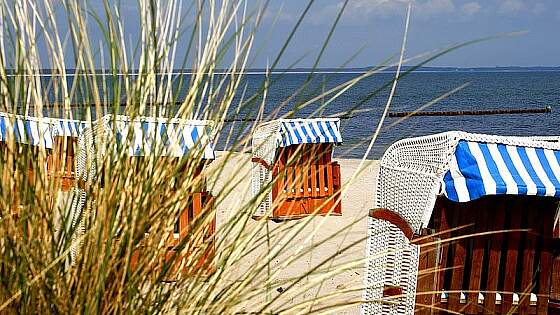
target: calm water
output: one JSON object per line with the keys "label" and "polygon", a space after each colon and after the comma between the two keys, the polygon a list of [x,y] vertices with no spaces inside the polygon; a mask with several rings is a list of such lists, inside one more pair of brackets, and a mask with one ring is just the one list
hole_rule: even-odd
{"label": "calm water", "polygon": [[[542,108],[548,106],[552,106],[552,113],[540,114],[438,117],[412,117],[389,129],[383,129],[369,158],[378,158],[389,145],[399,139],[453,130],[504,135],[559,135],[558,127],[560,123],[560,72],[442,72],[422,73],[412,73],[400,81],[391,107],[391,111],[412,111],[447,92],[465,83],[471,83],[468,87],[425,110],[440,111],[482,110],[513,108]],[[342,121],[342,134],[345,142],[336,152],[337,156],[358,157],[364,154],[367,145],[378,123],[388,95],[388,88],[371,97],[372,93],[393,78],[394,74],[384,73],[363,80],[333,101],[317,116],[334,114],[347,111],[354,107],[372,110]],[[284,104],[280,109],[280,113],[285,113],[296,105],[315,96],[328,89],[354,78],[358,74],[316,74],[311,83],[303,92],[297,93],[307,78],[307,74],[271,75],[272,84],[269,90],[266,104],[266,112],[270,113]],[[265,76],[253,74],[246,77],[234,102],[239,103],[243,89],[246,98],[259,92]],[[296,112],[296,117],[306,117],[315,111],[326,98]],[[397,119],[388,117],[384,126],[391,124]],[[221,141],[217,147],[224,150],[224,145]],[[254,111],[248,110],[248,116],[254,116]]]}
{"label": "calm water", "polygon": [[[512,108],[542,108],[548,106],[552,106],[552,113],[540,114],[437,117],[412,117],[393,127],[383,129],[370,157],[378,158],[391,143],[402,138],[425,135],[452,130],[503,135],[560,135],[560,73],[556,72],[444,73],[417,73],[411,74],[400,81],[391,107],[392,111],[412,111],[451,90],[465,83],[471,83],[468,87],[426,109],[436,111],[482,110]],[[357,157],[363,155],[379,120],[387,99],[389,88],[384,91],[364,102],[360,108],[372,108],[371,112],[359,114],[355,117],[342,121],[343,146],[338,148],[337,156]],[[370,94],[392,78],[393,74],[386,73],[365,79],[331,103],[324,114],[332,114],[349,110],[364,100]],[[296,91],[306,79],[305,74],[290,74],[279,78],[274,86],[269,91],[267,111],[271,111]],[[327,89],[355,77],[355,74],[326,74],[318,76],[310,90],[322,90],[322,84]],[[262,76],[248,76],[248,87],[257,86],[262,82]],[[304,117],[315,110],[318,104],[302,110],[297,116]],[[397,118],[388,118],[385,122],[385,126],[391,125]],[[296,102],[291,102],[287,107],[290,108]],[[306,94],[303,99],[310,97]]]}

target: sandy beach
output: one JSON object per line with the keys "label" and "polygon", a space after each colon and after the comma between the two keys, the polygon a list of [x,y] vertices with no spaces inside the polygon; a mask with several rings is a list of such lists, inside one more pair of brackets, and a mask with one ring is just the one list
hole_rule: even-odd
{"label": "sandy beach", "polygon": [[[278,298],[283,308],[289,308],[318,294],[322,296],[333,294],[334,296],[328,299],[329,303],[340,300],[353,301],[360,299],[363,273],[363,263],[359,260],[364,258],[367,212],[373,205],[375,178],[378,168],[378,161],[366,161],[363,170],[353,182],[349,182],[361,162],[356,159],[335,159],[340,163],[343,187],[348,187],[342,197],[342,216],[316,217],[310,218],[303,228],[304,220],[285,221],[280,223],[249,220],[243,231],[258,231],[256,239],[265,240],[267,224],[271,243],[264,242],[248,255],[242,259],[231,269],[236,271],[225,276],[230,280],[242,283],[249,269],[257,259],[262,259],[263,255],[282,246],[287,245],[268,267],[275,284],[268,287],[262,286],[263,294],[245,302],[247,312],[255,311],[255,307],[265,301]],[[218,192],[234,179],[240,181],[217,207],[217,226],[218,230],[232,218],[239,215],[236,211],[251,198],[250,155],[246,153],[235,153],[226,162],[223,173],[217,180],[208,182],[213,192]],[[284,292],[294,278],[299,278],[322,263],[322,266],[310,276],[303,277],[290,291]],[[355,314],[358,310],[358,305],[335,311],[338,313]],[[286,266],[285,261],[297,252],[304,253]],[[214,165],[221,165],[225,155],[222,151]],[[224,250],[217,246],[217,256]],[[328,273],[338,269],[333,276]],[[223,240],[218,239],[218,244],[223,244]],[[221,239],[228,236],[220,235]]]}

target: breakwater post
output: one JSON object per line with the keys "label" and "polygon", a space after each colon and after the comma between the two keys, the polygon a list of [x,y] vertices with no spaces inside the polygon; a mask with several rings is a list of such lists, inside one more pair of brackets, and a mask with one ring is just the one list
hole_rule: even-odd
{"label": "breakwater post", "polygon": [[552,110],[551,106],[548,106],[544,108],[539,108],[533,109],[529,108],[523,109],[512,109],[490,110],[463,111],[430,111],[424,112],[420,111],[416,112],[415,111],[407,112],[392,112],[388,113],[388,117],[398,117],[421,116],[452,116],[475,115],[489,115],[512,114],[539,113],[550,113]]}

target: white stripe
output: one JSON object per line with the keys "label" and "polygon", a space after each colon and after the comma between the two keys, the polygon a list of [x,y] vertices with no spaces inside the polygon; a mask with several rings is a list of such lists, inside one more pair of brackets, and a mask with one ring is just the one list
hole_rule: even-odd
{"label": "white stripe", "polygon": [[27,135],[25,131],[25,126],[23,120],[19,119],[16,120],[17,124],[16,124],[19,137],[20,137],[20,141],[25,142],[23,143],[28,143]]}
{"label": "white stripe", "polygon": [[478,143],[472,142],[468,142],[468,146],[476,161],[479,169],[485,190],[485,195],[496,195],[496,184],[493,177],[490,173],[482,152]]}
{"label": "white stripe", "polygon": [[544,153],[546,158],[557,181],[560,183],[560,165],[554,153],[554,151],[546,149],[545,148]]}
{"label": "white stripe", "polygon": [[469,193],[466,185],[466,181],[463,175],[460,171],[458,166],[457,159],[454,154],[450,162],[450,174],[453,179],[454,186],[457,193],[459,202],[463,202],[470,201]]}
{"label": "white stripe", "polygon": [[312,126],[319,138],[319,142],[321,143],[325,143],[327,140],[322,133],[318,126],[318,122],[314,121],[312,122]]}
{"label": "white stripe", "polygon": [[489,143],[487,144],[490,153],[493,159],[497,166],[500,175],[506,184],[506,194],[514,195],[518,195],[518,189],[517,184],[513,178],[506,165],[497,147],[497,144],[493,143]]}
{"label": "white stripe", "polygon": [[311,143],[315,143],[317,142],[317,138],[314,135],[311,129],[311,127],[310,123],[304,123],[303,126],[305,130],[307,136],[311,139]]}
{"label": "white stripe", "polygon": [[554,196],[556,191],[555,187],[550,180],[547,175],[543,168],[534,148],[530,147],[525,148],[525,149],[532,166],[536,173],[538,177],[541,181],[545,187],[546,191],[545,196]]}
{"label": "white stripe", "polygon": [[39,144],[43,141],[42,140],[40,136],[38,128],[39,123],[34,121],[29,121],[30,128],[31,132],[32,141],[31,144],[36,145],[41,145]]}
{"label": "white stripe", "polygon": [[329,121],[329,123],[334,133],[332,136],[333,136],[333,142],[339,143],[337,142],[342,142],[342,137],[341,137],[338,125],[336,121]]}
{"label": "white stripe", "polygon": [[297,143],[298,139],[295,132],[292,127],[290,123],[283,123],[283,125],[285,128],[286,132],[290,134],[291,138],[294,142],[290,141],[290,137],[285,137],[287,146]]}
{"label": "white stripe", "polygon": [[296,128],[296,129],[302,140],[300,141],[303,143],[307,143],[307,134],[303,127],[301,122],[297,122],[296,124],[295,122]]}
{"label": "white stripe", "polygon": [[141,126],[139,123],[133,123],[132,127],[134,135],[133,139],[134,143],[133,147],[131,148],[134,155],[137,147],[140,146],[140,150],[144,151],[145,153],[145,148],[144,143],[143,134]]}
{"label": "white stripe", "polygon": [[322,129],[323,129],[328,142],[330,143],[335,141],[334,140],[329,130],[327,125],[330,123],[327,121],[322,121],[318,123],[321,124]]}
{"label": "white stripe", "polygon": [[532,180],[525,167],[517,151],[517,147],[508,145],[506,148],[515,167],[522,179],[525,183],[527,187],[527,195],[536,195],[537,191],[536,184]]}
{"label": "white stripe", "polygon": [[46,124],[42,126],[46,129],[40,132],[43,134],[43,138],[45,139],[45,147],[48,148],[53,148],[53,138],[52,131],[49,125]]}
{"label": "white stripe", "polygon": [[190,149],[194,147],[196,139],[193,139],[192,136],[192,126],[185,126],[183,129],[183,133],[185,140],[186,147]]}

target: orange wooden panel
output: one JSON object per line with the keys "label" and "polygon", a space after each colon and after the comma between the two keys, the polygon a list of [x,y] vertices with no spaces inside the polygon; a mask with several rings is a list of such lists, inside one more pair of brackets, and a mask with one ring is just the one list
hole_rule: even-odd
{"label": "orange wooden panel", "polygon": [[311,183],[312,197],[317,197],[319,193],[318,190],[319,181],[318,180],[318,168],[316,164],[312,164],[311,167],[311,175],[312,173]]}
{"label": "orange wooden panel", "polygon": [[327,179],[326,177],[327,186],[326,184],[327,190],[327,195],[331,196],[334,192],[333,175],[333,165],[331,164],[327,164],[326,166],[327,174]]}
{"label": "orange wooden panel", "polygon": [[322,197],[327,195],[325,191],[326,183],[325,177],[325,173],[326,165],[322,164],[320,164],[319,166],[318,164],[319,180],[318,185],[319,191],[318,196]]}

